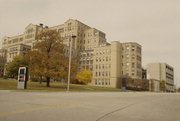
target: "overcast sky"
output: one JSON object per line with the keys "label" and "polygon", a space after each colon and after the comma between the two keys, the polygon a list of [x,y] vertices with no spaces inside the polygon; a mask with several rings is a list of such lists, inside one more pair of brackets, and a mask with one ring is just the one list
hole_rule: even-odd
{"label": "overcast sky", "polygon": [[26,26],[31,23],[36,24],[42,23],[49,26],[53,26],[57,25],[62,24],[67,20],[71,18],[76,19],[90,26],[98,29],[106,33],[107,41],[114,41],[127,42],[132,41],[137,42],[142,45],[143,56],[143,66],[151,62],[165,62],[174,67],[175,73],[175,77],[176,85],[178,81],[178,86],[180,86],[180,0],[0,0],[0,39],[5,36],[12,36],[23,33]]}

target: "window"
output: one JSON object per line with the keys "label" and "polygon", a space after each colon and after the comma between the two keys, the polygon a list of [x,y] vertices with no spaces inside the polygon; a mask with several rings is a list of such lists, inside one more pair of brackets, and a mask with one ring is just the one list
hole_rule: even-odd
{"label": "window", "polygon": [[141,61],[141,57],[137,55],[137,60],[140,61]]}
{"label": "window", "polygon": [[62,33],[63,31],[64,33],[64,28],[60,28],[62,29],[57,30]]}
{"label": "window", "polygon": [[135,55],[132,55],[132,59],[135,59]]}
{"label": "window", "polygon": [[141,48],[139,47],[137,47],[137,52],[141,54]]}
{"label": "window", "polygon": [[11,40],[7,42],[9,43],[7,44],[11,44]]}
{"label": "window", "polygon": [[86,63],[89,64],[89,60],[87,60]]}
{"label": "window", "polygon": [[99,86],[101,84],[100,80],[98,80]]}
{"label": "window", "polygon": [[131,50],[134,51],[135,51],[135,46],[132,46]]}
{"label": "window", "polygon": [[99,59],[99,62],[101,62],[101,56]]}
{"label": "window", "polygon": [[93,64],[93,60],[90,60],[90,64]]}
{"label": "window", "polygon": [[67,27],[68,31],[71,31],[71,23],[68,23],[68,29]]}
{"label": "window", "polygon": [[105,80],[105,85],[108,85],[107,80]]}
{"label": "window", "polygon": [[23,41],[23,38],[20,38],[20,41]]}
{"label": "window", "polygon": [[106,76],[108,76],[107,72],[105,72]]}
{"label": "window", "polygon": [[135,63],[133,61],[132,63],[132,68],[136,67],[135,66]]}
{"label": "window", "polygon": [[104,80],[102,80],[102,85],[104,85]]}
{"label": "window", "polygon": [[108,61],[108,57],[106,57],[106,61]]}
{"label": "window", "polygon": [[97,85],[97,80],[95,80],[95,85]]}
{"label": "window", "polygon": [[35,30],[33,28],[29,28],[26,32],[28,34],[33,32]]}
{"label": "window", "polygon": [[105,60],[103,56],[102,59],[103,62]]}
{"label": "window", "polygon": [[98,58],[96,58],[96,62],[98,62]]}
{"label": "window", "polygon": [[14,44],[15,43],[18,42],[18,38],[12,40]]}
{"label": "window", "polygon": [[33,38],[34,36],[34,34],[28,34],[27,36],[26,34],[26,39]]}

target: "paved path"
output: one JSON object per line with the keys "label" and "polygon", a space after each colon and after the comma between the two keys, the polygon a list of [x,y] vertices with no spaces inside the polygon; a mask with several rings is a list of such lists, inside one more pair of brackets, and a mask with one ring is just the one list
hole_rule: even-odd
{"label": "paved path", "polygon": [[0,121],[180,121],[180,94],[170,93],[149,93],[145,92],[137,93],[130,92],[126,93],[110,92],[101,92],[93,93],[95,92],[79,93],[75,92],[71,93],[55,92],[26,92],[10,91],[6,91],[0,90]]}

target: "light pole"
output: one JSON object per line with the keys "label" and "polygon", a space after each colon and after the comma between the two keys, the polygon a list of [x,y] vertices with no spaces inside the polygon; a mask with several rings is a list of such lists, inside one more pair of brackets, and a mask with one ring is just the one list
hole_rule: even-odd
{"label": "light pole", "polygon": [[69,39],[69,63],[68,76],[68,81],[67,88],[67,92],[69,92],[70,80],[71,66],[71,52],[72,48],[71,44],[72,46],[71,42],[72,44],[71,39],[73,40],[77,37],[74,35],[70,36],[73,37]]}

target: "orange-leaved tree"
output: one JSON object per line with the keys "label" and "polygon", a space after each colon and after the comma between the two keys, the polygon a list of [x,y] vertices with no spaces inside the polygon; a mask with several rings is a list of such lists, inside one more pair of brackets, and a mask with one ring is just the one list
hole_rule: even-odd
{"label": "orange-leaved tree", "polygon": [[30,70],[30,74],[32,77],[34,76],[38,77],[37,76],[45,78],[47,82],[46,86],[49,87],[50,85],[50,80],[59,78],[57,79],[63,78],[63,76],[67,74],[67,71],[68,59],[65,55],[63,41],[62,41],[58,32],[54,30],[45,30],[41,32],[37,37],[38,42],[37,42],[32,51],[29,52],[30,61],[29,66]]}

